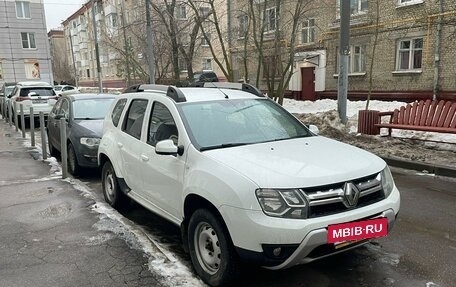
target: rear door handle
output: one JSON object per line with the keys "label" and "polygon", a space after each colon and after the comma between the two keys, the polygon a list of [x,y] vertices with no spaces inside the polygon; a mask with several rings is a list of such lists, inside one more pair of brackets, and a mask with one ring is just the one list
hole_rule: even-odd
{"label": "rear door handle", "polygon": [[142,154],[141,156],[141,160],[145,162],[149,161],[149,157],[147,157],[147,156]]}
{"label": "rear door handle", "polygon": [[123,148],[123,144],[119,142],[117,144],[119,148]]}

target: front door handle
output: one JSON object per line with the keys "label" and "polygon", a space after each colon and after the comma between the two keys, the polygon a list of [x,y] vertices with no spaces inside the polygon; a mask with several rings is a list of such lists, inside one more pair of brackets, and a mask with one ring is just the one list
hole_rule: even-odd
{"label": "front door handle", "polygon": [[123,148],[123,144],[119,142],[117,144],[119,148]]}
{"label": "front door handle", "polygon": [[149,157],[148,157],[145,155],[141,155],[141,160],[145,162],[149,161]]}

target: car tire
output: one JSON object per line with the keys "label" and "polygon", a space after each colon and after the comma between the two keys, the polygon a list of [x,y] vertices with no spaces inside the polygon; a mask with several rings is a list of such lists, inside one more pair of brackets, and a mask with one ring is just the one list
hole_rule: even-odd
{"label": "car tire", "polygon": [[50,140],[49,135],[48,133],[47,137],[48,145],[49,153],[52,157],[56,157],[58,154],[58,152],[54,147]]}
{"label": "car tire", "polygon": [[117,209],[122,208],[127,205],[128,201],[125,196],[121,191],[118,184],[118,180],[111,162],[107,161],[103,164],[102,173],[102,185],[103,195],[106,202],[111,206]]}
{"label": "car tire", "polygon": [[235,251],[227,230],[218,218],[210,211],[206,209],[198,209],[192,215],[189,221],[188,230],[188,234],[189,250],[192,263],[197,274],[202,278],[204,282],[211,286],[228,286],[236,280],[239,275],[239,260]]}
{"label": "car tire", "polygon": [[77,157],[73,146],[71,143],[69,143],[67,149],[68,152],[67,163],[69,173],[73,175],[73,176],[77,176],[80,172],[81,168],[78,163]]}

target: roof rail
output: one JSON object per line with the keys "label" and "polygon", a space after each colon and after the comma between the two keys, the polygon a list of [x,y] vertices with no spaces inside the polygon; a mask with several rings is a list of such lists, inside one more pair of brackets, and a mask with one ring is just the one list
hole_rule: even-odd
{"label": "roof rail", "polygon": [[259,97],[265,97],[265,96],[262,92],[252,85],[244,83],[224,82],[204,82],[206,83],[202,83],[201,87],[210,88],[219,88],[232,89],[239,90],[253,94]]}
{"label": "roof rail", "polygon": [[167,85],[149,84],[141,84],[138,88],[137,92],[152,91],[158,91],[167,92],[168,88],[168,86]]}
{"label": "roof rail", "polygon": [[146,84],[136,84],[126,88],[122,93],[131,93],[149,91],[157,91],[166,92],[168,87],[167,85]]}
{"label": "roof rail", "polygon": [[186,100],[185,96],[182,91],[178,88],[174,86],[167,86],[167,91],[166,95],[172,99],[177,103],[182,102],[186,102]]}

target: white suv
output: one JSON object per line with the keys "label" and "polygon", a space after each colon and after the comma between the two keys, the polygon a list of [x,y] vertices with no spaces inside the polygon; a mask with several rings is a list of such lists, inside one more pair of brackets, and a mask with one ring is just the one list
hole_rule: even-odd
{"label": "white suv", "polygon": [[371,238],[386,235],[393,225],[400,206],[400,196],[386,163],[378,157],[358,148],[316,135],[280,106],[249,85],[228,83],[209,83],[199,88],[184,88],[151,86],[144,92],[119,95],[104,121],[103,135],[99,148],[98,158],[102,171],[102,186],[106,202],[117,208],[130,198],[181,227],[184,246],[189,251],[194,268],[200,277],[211,286],[228,285],[238,272],[240,259],[272,269],[281,269],[308,262],[364,244]]}
{"label": "white suv", "polygon": [[[46,117],[49,114],[57,100],[57,97],[55,92],[50,84],[45,82],[27,81],[23,82],[18,82],[15,87],[11,93],[11,98],[13,110],[13,115],[20,117],[20,105],[22,105],[24,114],[27,117],[34,116],[38,116],[40,112],[43,112]],[[34,108],[33,115],[30,115],[30,107]]]}

